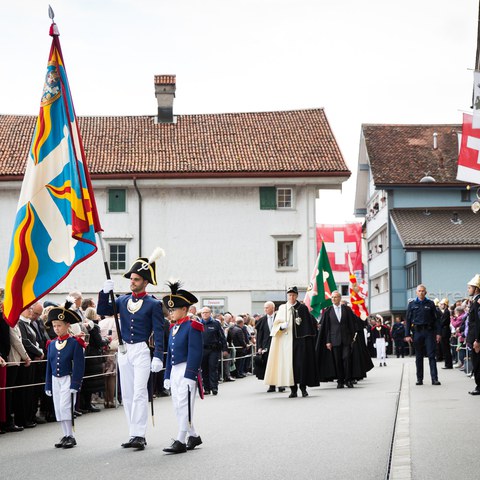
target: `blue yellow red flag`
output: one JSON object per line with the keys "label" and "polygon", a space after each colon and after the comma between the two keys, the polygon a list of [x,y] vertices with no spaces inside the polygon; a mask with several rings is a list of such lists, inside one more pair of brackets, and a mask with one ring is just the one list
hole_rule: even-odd
{"label": "blue yellow red flag", "polygon": [[40,108],[28,157],[14,224],[5,288],[4,315],[9,325],[15,326],[22,311],[40,299],[66,278],[77,265],[98,251],[95,236],[101,229],[79,129],[75,113],[60,45],[57,26],[53,22],[49,31],[53,39],[49,57]]}

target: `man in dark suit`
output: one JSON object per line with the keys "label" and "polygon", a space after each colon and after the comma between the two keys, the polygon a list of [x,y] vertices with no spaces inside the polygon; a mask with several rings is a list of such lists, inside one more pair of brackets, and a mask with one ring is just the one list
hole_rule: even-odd
{"label": "man in dark suit", "polygon": [[334,360],[337,380],[337,388],[344,388],[344,384],[349,388],[353,388],[351,359],[352,357],[352,344],[354,340],[355,332],[355,316],[351,308],[345,305],[341,305],[341,294],[337,291],[333,291],[331,297],[333,305],[325,309],[321,318],[321,323],[324,329],[325,340],[326,348],[332,352]]}
{"label": "man in dark suit", "polygon": [[[259,318],[255,326],[257,332],[256,337],[257,357],[255,373],[259,381],[264,379],[265,370],[272,338],[271,335],[271,331],[275,317],[275,304],[268,300],[264,305],[264,309],[265,315]],[[275,392],[276,388],[275,385],[270,385],[267,392]],[[285,387],[279,387],[277,391],[281,392],[285,391]]]}

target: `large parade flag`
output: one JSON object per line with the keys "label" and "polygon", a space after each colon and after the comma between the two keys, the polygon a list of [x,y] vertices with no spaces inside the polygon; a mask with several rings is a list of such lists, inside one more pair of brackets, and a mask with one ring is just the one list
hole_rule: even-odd
{"label": "large parade flag", "polygon": [[354,271],[363,271],[361,242],[362,234],[362,224],[358,222],[353,223],[341,224],[318,224],[316,231],[318,249],[324,241],[332,271],[337,271],[348,272],[349,268],[347,260],[347,252],[350,252],[354,267]]}
{"label": "large parade flag", "polygon": [[351,307],[354,313],[364,321],[368,316],[368,310],[366,304],[366,300],[368,293],[368,288],[365,282],[358,284],[356,276],[353,269],[352,261],[350,257],[350,253],[348,251],[349,273],[349,285],[350,301]]}
{"label": "large parade flag", "polygon": [[305,295],[304,302],[309,309],[311,314],[317,318],[320,316],[322,309],[332,305],[331,296],[332,291],[337,289],[328,257],[324,242],[322,241],[320,249],[309,286]]}
{"label": "large parade flag", "polygon": [[463,116],[462,137],[458,161],[457,175],[456,179],[462,181],[469,183],[480,184],[480,128],[474,128],[472,115],[464,113]]}
{"label": "large parade flag", "polygon": [[79,130],[60,46],[58,29],[53,22],[49,33],[53,38],[47,68],[40,108],[28,157],[14,224],[5,289],[4,315],[10,325],[14,326],[23,310],[48,293],[71,273],[72,269],[97,251],[95,232],[101,230]]}

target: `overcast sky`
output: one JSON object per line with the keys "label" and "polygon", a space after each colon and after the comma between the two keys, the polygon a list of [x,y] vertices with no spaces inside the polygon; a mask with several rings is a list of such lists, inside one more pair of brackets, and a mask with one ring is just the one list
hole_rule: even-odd
{"label": "overcast sky", "polygon": [[[352,220],[353,202],[361,123],[461,123],[461,111],[470,108],[476,47],[478,0],[72,0],[51,0],[57,24],[77,115],[155,115],[156,109],[153,81],[154,74],[177,74],[177,90],[173,111],[177,114],[273,111],[323,107],[352,175],[340,194],[321,196],[318,221],[328,223]],[[0,114],[37,114],[51,40],[49,36],[48,2],[37,0],[0,0],[0,45],[2,72],[0,79]]]}

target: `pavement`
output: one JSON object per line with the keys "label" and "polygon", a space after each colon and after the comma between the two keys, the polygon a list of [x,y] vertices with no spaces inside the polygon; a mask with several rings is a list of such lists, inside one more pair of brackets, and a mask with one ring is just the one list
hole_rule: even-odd
{"label": "pavement", "polygon": [[423,386],[416,386],[414,358],[388,358],[386,367],[376,367],[352,389],[336,389],[336,383],[327,383],[309,390],[309,397],[290,399],[288,390],[284,393],[266,393],[267,387],[253,376],[220,385],[219,395],[195,400],[194,425],[204,444],[193,451],[178,455],[165,455],[162,450],[176,436],[177,428],[170,397],[155,399],[155,428],[149,420],[146,450],[140,451],[120,448],[120,444],[129,438],[122,407],[86,414],[76,420],[75,433],[78,445],[70,450],[55,449],[53,445],[62,436],[59,424],[50,423],[17,433],[0,435],[0,476],[2,480],[33,478],[63,479],[67,476],[74,479],[150,478],[189,479],[199,480],[220,478],[230,480],[255,478],[334,479],[376,480],[381,479],[478,479],[480,474],[473,441],[477,434],[480,396],[472,397],[467,392],[473,388],[473,380],[457,370],[439,370],[440,386],[435,386],[426,378]]}

